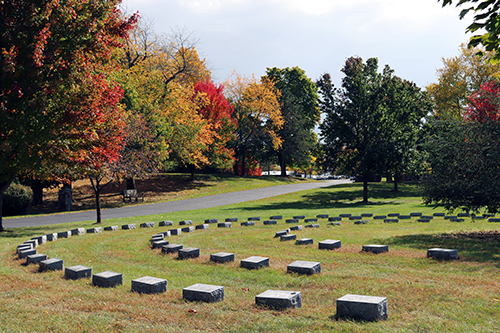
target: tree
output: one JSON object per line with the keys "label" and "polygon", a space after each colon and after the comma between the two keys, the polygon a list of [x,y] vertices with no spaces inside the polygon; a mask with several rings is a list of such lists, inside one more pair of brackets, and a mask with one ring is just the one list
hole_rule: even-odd
{"label": "tree", "polygon": [[[485,30],[486,32],[481,35],[475,35],[470,38],[469,47],[474,47],[479,45],[483,45],[487,51],[494,51],[495,53],[491,59],[494,63],[500,61],[500,42],[499,38],[500,34],[500,16],[498,15],[500,8],[500,1],[494,0],[458,0],[456,6],[468,5],[471,6],[462,10],[459,16],[461,19],[470,12],[474,12],[474,22],[466,28],[466,32],[475,33],[473,32]],[[451,5],[454,0],[437,0],[442,2],[442,6]],[[477,53],[482,56],[482,50]]]}
{"label": "tree", "polygon": [[[83,3],[79,1],[64,1],[33,0],[29,1],[0,1],[0,61],[2,65],[0,75],[0,206],[3,192],[17,175],[35,170],[41,165],[42,161],[75,158],[69,148],[76,146],[84,146],[102,154],[115,154],[107,147],[98,145],[104,142],[97,138],[98,134],[92,130],[95,120],[101,118],[101,99],[89,104],[89,99],[84,98],[89,92],[106,85],[111,95],[119,94],[119,87],[112,82],[113,66],[109,65],[113,51],[117,48],[137,19],[136,14],[124,21],[118,9],[119,0],[104,1],[90,0]],[[3,229],[0,214],[0,231]],[[107,92],[102,98],[107,98]]]}
{"label": "tree", "polygon": [[[500,78],[500,64],[494,64],[490,62],[495,53],[486,51],[479,47],[469,48],[463,43],[460,48],[460,54],[455,57],[447,59],[443,58],[443,68],[437,69],[437,76],[438,82],[428,85],[426,89],[430,97],[434,103],[435,114],[441,118],[452,117],[457,119],[461,119],[468,103],[468,98],[474,91],[478,90],[482,83],[495,79]],[[482,57],[475,56],[478,51],[484,51]]]}
{"label": "tree", "polygon": [[286,176],[286,169],[287,165],[296,167],[310,163],[310,153],[313,148],[315,141],[314,129],[319,122],[320,118],[320,111],[318,103],[318,87],[305,75],[305,71],[297,67],[280,69],[275,67],[273,68],[267,68],[266,77],[273,82],[275,86],[280,92],[280,106],[283,119],[283,127],[277,132],[282,142],[278,149],[274,149],[277,156],[281,170],[281,176]]}

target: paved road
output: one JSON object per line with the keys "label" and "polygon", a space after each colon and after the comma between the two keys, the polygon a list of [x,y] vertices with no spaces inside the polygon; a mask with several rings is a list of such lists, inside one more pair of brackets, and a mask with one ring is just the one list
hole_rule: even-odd
{"label": "paved road", "polygon": [[[102,220],[106,219],[130,217],[159,214],[170,212],[175,212],[199,209],[203,209],[250,201],[300,191],[337,185],[351,182],[348,180],[328,180],[309,183],[282,185],[258,189],[235,192],[177,201],[140,205],[134,205],[111,209],[106,209],[102,210]],[[25,227],[74,222],[91,221],[95,221],[96,217],[96,211],[86,211],[84,212],[75,212],[46,216],[37,216],[3,220],[3,227],[8,228]]]}

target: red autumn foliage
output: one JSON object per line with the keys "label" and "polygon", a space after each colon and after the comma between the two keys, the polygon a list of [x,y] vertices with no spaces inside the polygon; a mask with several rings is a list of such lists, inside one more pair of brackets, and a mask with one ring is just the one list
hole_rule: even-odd
{"label": "red autumn foliage", "polygon": [[468,105],[464,117],[466,120],[473,121],[484,122],[488,120],[495,121],[500,121],[500,83],[496,81],[489,81],[482,84],[479,90],[475,92],[470,96]]}

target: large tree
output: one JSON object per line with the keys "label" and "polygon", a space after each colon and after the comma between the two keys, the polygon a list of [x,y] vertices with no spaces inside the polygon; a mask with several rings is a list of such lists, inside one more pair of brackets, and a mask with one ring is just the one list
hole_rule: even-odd
{"label": "large tree", "polygon": [[[63,1],[36,0],[30,1],[8,1],[0,1],[0,61],[1,65],[0,74],[0,206],[2,201],[2,194],[14,178],[28,171],[36,170],[42,162],[50,157],[57,159],[61,157],[73,158],[71,149],[76,143],[101,152],[113,154],[107,147],[99,146],[102,142],[95,137],[99,135],[91,130],[94,120],[101,118],[100,100],[91,102],[85,97],[87,92],[102,86],[109,88],[102,96],[105,100],[111,94],[119,93],[119,87],[114,83],[111,74],[114,70],[109,64],[114,49],[120,46],[120,41],[127,36],[129,30],[136,21],[136,16],[124,21],[118,8],[119,0],[104,1],[92,0],[84,2],[71,0]],[[0,231],[3,229],[0,214]]]}
{"label": "large tree", "polygon": [[286,176],[286,171],[287,165],[299,167],[309,163],[311,152],[316,141],[314,130],[320,119],[320,111],[318,101],[318,89],[314,82],[305,75],[305,71],[297,67],[280,69],[275,67],[273,68],[267,68],[266,77],[273,82],[276,88],[281,92],[280,97],[280,106],[283,119],[283,125],[278,134],[282,141],[281,146],[274,150],[278,159],[281,170],[281,176]]}

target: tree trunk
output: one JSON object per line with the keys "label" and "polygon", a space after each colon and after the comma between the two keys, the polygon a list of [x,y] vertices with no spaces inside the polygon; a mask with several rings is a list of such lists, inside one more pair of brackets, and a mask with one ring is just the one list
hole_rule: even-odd
{"label": "tree trunk", "polygon": [[43,204],[43,188],[42,183],[38,180],[34,180],[31,182],[31,186],[30,186],[33,192],[33,198],[32,205],[39,205]]}
{"label": "tree trunk", "polygon": [[96,222],[97,224],[101,224],[102,221],[101,214],[100,194],[101,190],[100,182],[98,178],[96,178],[95,186],[94,187],[96,203],[96,215],[97,220]]}
{"label": "tree trunk", "polygon": [[398,192],[398,188],[399,174],[398,172],[395,172],[394,177],[394,187],[393,191],[396,192]]}
{"label": "tree trunk", "polygon": [[136,187],[134,175],[132,175],[132,176],[126,179],[126,183],[127,189],[136,189]]}
{"label": "tree trunk", "polygon": [[241,176],[245,176],[246,170],[245,166],[246,162],[246,149],[243,149],[242,156],[242,161],[241,172]]}
{"label": "tree trunk", "polygon": [[363,174],[363,203],[368,203],[368,176],[365,174]]}
{"label": "tree trunk", "polygon": [[280,162],[281,177],[285,177],[287,176],[286,171],[286,165],[285,158],[283,152],[279,152],[278,154],[279,164]]}
{"label": "tree trunk", "polygon": [[11,180],[2,182],[0,182],[0,232],[4,231],[2,218],[3,216],[3,199],[4,193],[6,190],[10,185],[12,181],[12,178]]}

